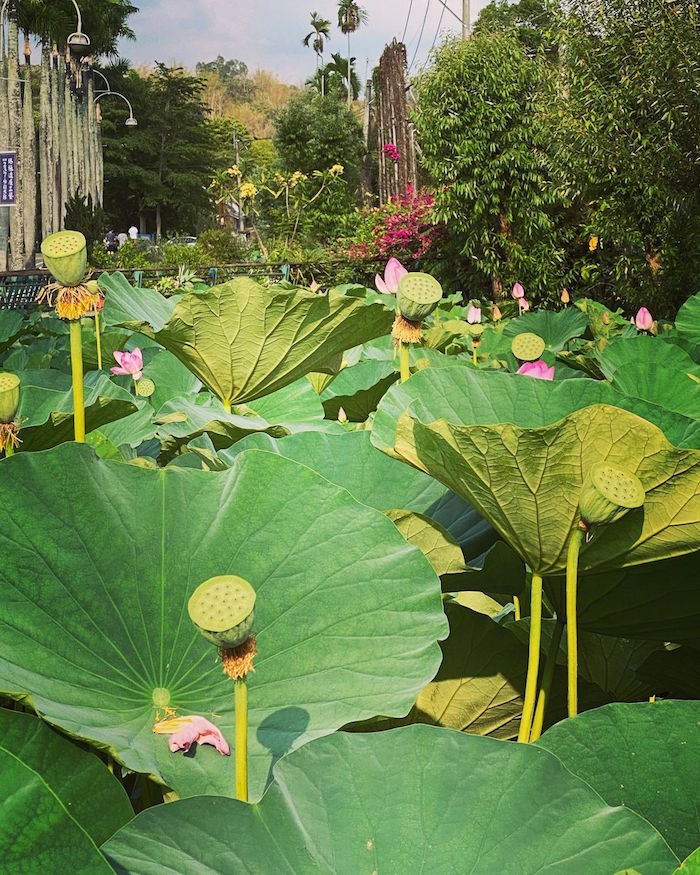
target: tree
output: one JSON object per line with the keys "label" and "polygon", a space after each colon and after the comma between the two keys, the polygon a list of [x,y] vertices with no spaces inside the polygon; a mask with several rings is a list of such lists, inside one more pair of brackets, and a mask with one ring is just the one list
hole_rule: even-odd
{"label": "tree", "polygon": [[368,21],[368,15],[366,10],[358,5],[354,0],[339,0],[338,7],[338,26],[342,33],[347,35],[347,65],[346,72],[348,76],[347,102],[349,107],[351,105],[353,92],[352,84],[350,80],[350,72],[352,68],[352,62],[350,44],[350,38],[351,34],[357,31],[361,25]]}
{"label": "tree", "polygon": [[[318,12],[312,12],[310,24],[313,29],[307,34],[303,40],[303,45],[308,46],[311,44],[316,56],[316,68],[317,74],[322,63],[326,39],[330,39],[330,28],[331,22],[319,16]],[[321,78],[321,93],[323,97],[325,92],[323,75]]]}
{"label": "tree", "polygon": [[[348,74],[347,59],[342,57],[339,53],[331,53],[332,61],[317,70],[315,75],[306,81],[307,87],[318,94],[331,96],[347,102],[347,86]],[[353,99],[357,99],[360,93],[361,83],[355,71],[356,58],[351,59],[351,79]]]}
{"label": "tree", "polygon": [[558,42],[559,30],[558,26],[559,8],[549,0],[520,0],[514,4],[506,0],[492,0],[480,13],[473,30],[474,35],[485,33],[510,33],[531,53],[543,50],[554,64],[558,59]]}
{"label": "tree", "polygon": [[496,299],[515,281],[521,281],[529,291],[545,293],[559,287],[565,259],[557,221],[564,199],[558,192],[551,104],[556,98],[557,72],[538,56],[532,58],[512,35],[483,33],[467,41],[450,40],[436,53],[433,65],[418,82],[418,108],[415,115],[424,165],[436,186],[436,218],[445,223],[448,235],[471,267],[472,281],[487,280]]}
{"label": "tree", "polygon": [[196,73],[200,75],[211,74],[217,77],[222,84],[229,99],[233,101],[249,101],[253,98],[255,89],[253,83],[248,76],[249,71],[247,66],[243,61],[236,59],[225,60],[220,54],[213,62],[197,62],[196,67]]}

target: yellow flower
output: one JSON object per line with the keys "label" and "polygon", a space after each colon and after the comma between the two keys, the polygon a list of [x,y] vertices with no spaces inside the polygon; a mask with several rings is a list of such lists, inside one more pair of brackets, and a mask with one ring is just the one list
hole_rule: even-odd
{"label": "yellow flower", "polygon": [[240,195],[242,199],[247,199],[254,198],[257,193],[257,189],[253,183],[249,182],[244,182],[240,187]]}
{"label": "yellow flower", "polygon": [[237,164],[234,164],[228,169],[227,174],[233,176],[240,177],[241,173],[239,168]]}
{"label": "yellow flower", "polygon": [[330,169],[330,176],[338,176],[344,174],[344,166],[339,163],[335,163]]}
{"label": "yellow flower", "polygon": [[599,237],[596,235],[592,235],[589,239],[589,251],[591,252],[595,251],[598,247],[599,243]]}

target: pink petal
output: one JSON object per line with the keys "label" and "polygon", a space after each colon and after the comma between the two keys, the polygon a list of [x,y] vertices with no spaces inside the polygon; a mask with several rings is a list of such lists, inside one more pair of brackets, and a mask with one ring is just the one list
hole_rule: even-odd
{"label": "pink petal", "polygon": [[201,716],[192,716],[188,722],[169,737],[169,747],[172,752],[183,750],[188,751],[193,743],[208,744],[215,747],[222,755],[228,756],[230,752],[229,746],[218,727]]}
{"label": "pink petal", "polygon": [[389,294],[390,292],[381,276],[378,273],[375,277],[375,283],[377,288],[380,293],[385,294]]}
{"label": "pink petal", "polygon": [[122,365],[122,359],[125,354],[124,352],[114,350],[113,355],[115,359],[119,365]]}
{"label": "pink petal", "polygon": [[481,309],[474,306],[471,306],[468,311],[467,318],[467,322],[471,324],[481,323]]}
{"label": "pink petal", "polygon": [[520,303],[521,308],[522,312],[526,312],[530,309],[530,305],[528,301],[524,298],[523,298]]}
{"label": "pink petal", "polygon": [[396,294],[400,281],[408,272],[406,268],[396,258],[392,257],[388,262],[385,269],[384,276],[385,283],[387,288],[391,294]]}
{"label": "pink petal", "polygon": [[635,323],[638,330],[645,331],[649,331],[653,326],[653,319],[649,310],[645,307],[641,307],[636,314]]}
{"label": "pink petal", "polygon": [[526,362],[519,368],[517,373],[521,375],[526,375],[538,379],[554,381],[555,370],[554,366],[550,367],[542,359],[535,362]]}
{"label": "pink petal", "polygon": [[139,369],[143,368],[143,360],[142,353],[140,348],[134,348],[131,353],[133,361]]}
{"label": "pink petal", "polygon": [[117,375],[126,376],[130,375],[128,371],[121,367],[114,367],[110,369],[112,374]]}
{"label": "pink petal", "polygon": [[513,287],[512,292],[512,297],[515,299],[522,298],[524,295],[524,289],[521,284],[516,282]]}

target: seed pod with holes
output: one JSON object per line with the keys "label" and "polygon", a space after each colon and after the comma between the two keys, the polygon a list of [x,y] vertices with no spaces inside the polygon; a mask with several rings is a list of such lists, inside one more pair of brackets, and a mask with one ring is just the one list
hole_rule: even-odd
{"label": "seed pod with holes", "polygon": [[59,284],[70,287],[78,286],[84,279],[87,266],[87,243],[83,234],[76,231],[60,231],[49,236],[41,243],[41,249],[45,264]]}
{"label": "seed pod with holes", "polygon": [[541,356],[545,349],[545,340],[538,335],[531,332],[527,332],[516,335],[513,339],[511,346],[511,350],[514,356],[519,360],[525,362],[530,362],[537,361]]}
{"label": "seed pod with holes", "polygon": [[213,577],[200,585],[189,599],[188,610],[191,620],[206,639],[220,648],[235,648],[244,643],[250,636],[254,620],[255,590],[245,579],[231,575]]}
{"label": "seed pod with holes", "polygon": [[407,320],[411,322],[420,323],[435,310],[442,298],[443,291],[439,282],[428,274],[417,272],[406,274],[400,281],[397,293],[397,302],[400,314]]}
{"label": "seed pod with holes", "polygon": [[20,379],[17,375],[7,372],[0,372],[0,422],[4,423],[8,423],[14,420],[19,405],[20,395]]}
{"label": "seed pod with holes", "polygon": [[621,467],[607,462],[598,462],[593,465],[585,478],[579,500],[579,507],[583,521],[587,526],[610,524],[622,518],[631,510],[641,507],[645,499],[645,489],[637,476]]}

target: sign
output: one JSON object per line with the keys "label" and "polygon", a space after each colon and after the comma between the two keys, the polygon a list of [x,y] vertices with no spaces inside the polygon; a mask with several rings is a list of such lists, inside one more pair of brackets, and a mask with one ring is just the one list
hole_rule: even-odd
{"label": "sign", "polygon": [[0,152],[0,206],[15,206],[17,203],[17,181],[16,177],[17,159],[17,155],[16,151],[8,151],[4,152]]}

